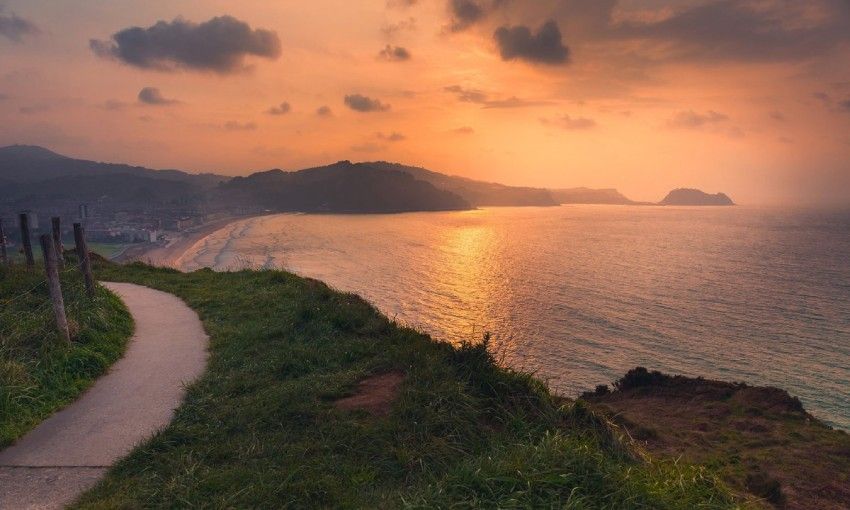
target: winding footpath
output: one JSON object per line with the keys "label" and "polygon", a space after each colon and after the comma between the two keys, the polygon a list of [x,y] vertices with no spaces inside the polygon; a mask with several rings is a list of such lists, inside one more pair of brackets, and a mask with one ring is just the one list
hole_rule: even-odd
{"label": "winding footpath", "polygon": [[124,301],[135,321],[135,332],[124,356],[79,399],[43,422],[27,435],[0,453],[0,508],[17,510],[61,508],[98,482],[112,464],[170,422],[176,409],[184,398],[186,385],[198,378],[206,367],[208,338],[196,313],[176,296],[137,285],[122,283],[102,283]]}

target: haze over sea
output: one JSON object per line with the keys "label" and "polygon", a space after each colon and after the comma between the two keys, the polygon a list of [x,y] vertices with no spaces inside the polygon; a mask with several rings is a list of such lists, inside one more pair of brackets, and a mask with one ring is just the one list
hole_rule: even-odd
{"label": "haze over sea", "polygon": [[780,387],[799,397],[810,412],[837,427],[850,428],[850,212],[741,207],[725,208],[686,208],[599,206],[566,206],[554,208],[497,208],[460,212],[389,215],[275,215],[239,221],[199,242],[177,262],[183,270],[210,267],[221,271],[249,266],[283,268],[361,295],[391,317],[448,341],[478,340],[486,330],[492,333],[494,346],[511,366],[534,371],[557,391],[569,396],[612,381],[637,364],[667,372]]}

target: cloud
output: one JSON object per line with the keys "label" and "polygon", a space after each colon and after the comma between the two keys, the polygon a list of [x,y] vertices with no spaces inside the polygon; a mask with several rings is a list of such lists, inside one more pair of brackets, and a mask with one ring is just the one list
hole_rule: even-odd
{"label": "cloud", "polygon": [[488,99],[488,95],[483,91],[476,89],[470,89],[464,88],[458,85],[451,86],[444,87],[445,91],[455,94],[458,100],[462,102],[479,103],[486,103]]}
{"label": "cloud", "polygon": [[255,122],[251,122],[241,123],[237,121],[229,121],[224,124],[224,129],[231,131],[255,131],[258,127]]}
{"label": "cloud", "polygon": [[0,34],[13,42],[20,42],[24,36],[35,35],[41,32],[34,23],[26,19],[20,17],[13,13],[7,14],[3,14],[3,7],[0,5]]}
{"label": "cloud", "polygon": [[466,126],[461,126],[463,127],[459,127],[452,130],[453,133],[463,135],[469,135],[474,133],[475,131],[472,127]]}
{"label": "cloud", "polygon": [[768,61],[796,60],[819,56],[828,50],[850,40],[850,3],[845,0],[814,0],[806,2],[739,0],[712,0],[676,10],[670,15],[647,21],[633,20],[611,25],[609,35],[615,38],[639,39],[664,43],[672,57],[711,60]]}
{"label": "cloud", "polygon": [[570,49],[563,44],[560,30],[555,20],[549,20],[540,27],[536,34],[532,33],[531,29],[525,26],[516,26],[512,27],[504,26],[497,29],[494,35],[500,51],[501,58],[505,61],[519,59],[534,63],[554,65],[567,63],[570,55]]}
{"label": "cloud", "polygon": [[386,23],[381,27],[381,31],[386,37],[391,37],[399,32],[406,31],[412,31],[416,30],[416,19],[412,16],[407,19],[398,21],[394,23]]}
{"label": "cloud", "polygon": [[787,117],[782,112],[778,111],[773,111],[769,113],[770,118],[778,122],[783,122],[787,120]]}
{"label": "cloud", "polygon": [[392,61],[406,61],[411,58],[411,54],[406,48],[398,46],[392,46],[388,44],[386,47],[379,52],[378,58],[383,60]]}
{"label": "cloud", "polygon": [[178,104],[180,101],[164,97],[159,89],[154,87],[145,87],[139,92],[138,97],[139,102],[146,105],[163,106]]}
{"label": "cloud", "polygon": [[322,117],[329,117],[333,116],[333,113],[330,107],[325,105],[320,107],[316,110],[316,115]]}
{"label": "cloud", "polygon": [[727,115],[713,111],[702,114],[690,110],[688,111],[682,111],[677,114],[667,122],[668,127],[676,129],[700,129],[707,126],[726,122],[730,120]]}
{"label": "cloud", "polygon": [[480,21],[486,17],[487,11],[483,5],[474,0],[449,0],[449,10],[451,14],[450,30],[456,32],[464,30],[470,26]]}
{"label": "cloud", "polygon": [[276,116],[288,114],[291,110],[291,106],[288,102],[284,101],[278,105],[270,108],[266,111],[267,114]]}
{"label": "cloud", "polygon": [[839,103],[839,107],[842,111],[846,112],[850,112],[850,98]]}
{"label": "cloud", "polygon": [[391,105],[383,103],[377,99],[373,99],[360,94],[345,95],[344,102],[351,110],[365,113],[370,112],[388,111],[391,107]]}
{"label": "cloud", "polygon": [[7,94],[1,93],[0,94],[0,101],[5,101],[9,99],[9,97]]}
{"label": "cloud", "polygon": [[403,141],[407,139],[407,137],[401,133],[397,132],[393,132],[386,134],[380,132],[376,133],[376,137],[382,140],[393,142],[398,142]]}
{"label": "cloud", "polygon": [[574,131],[594,129],[597,125],[596,121],[590,118],[578,117],[572,117],[566,113],[565,115],[552,119],[548,119],[544,118],[540,119],[543,124],[557,127],[566,130]]}
{"label": "cloud", "polygon": [[486,109],[509,108],[517,108],[539,106],[551,104],[549,101],[534,101],[524,100],[514,96],[501,99],[491,99],[490,95],[482,90],[462,87],[458,85],[444,87],[444,91],[454,94],[460,102],[479,104]]}
{"label": "cloud", "polygon": [[252,56],[270,59],[279,58],[281,51],[281,44],[276,32],[262,29],[253,29],[246,23],[230,16],[221,16],[199,24],[178,18],[171,22],[160,21],[149,28],[133,27],[116,32],[109,41],[90,40],[90,49],[100,57],[116,59],[131,66],[162,71],[172,71],[181,69],[229,74],[246,71],[245,57]]}

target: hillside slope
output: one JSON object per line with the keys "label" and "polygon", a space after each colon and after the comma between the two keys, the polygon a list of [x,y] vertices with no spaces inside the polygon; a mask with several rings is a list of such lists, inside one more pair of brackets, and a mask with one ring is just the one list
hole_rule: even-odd
{"label": "hillside slope", "polygon": [[153,508],[174,507],[269,508],[617,508],[653,509],[734,508],[736,502],[708,470],[670,461],[645,461],[616,432],[582,405],[556,399],[533,377],[497,367],[484,344],[451,347],[389,320],[358,297],[334,291],[316,281],[273,271],[218,273],[206,270],[187,274],[139,265],[125,266],[100,265],[98,278],[134,282],[176,294],[200,314],[211,340],[208,372],[193,386],[171,425],[110,470],[105,481],[80,501],[75,508]]}
{"label": "hillside slope", "polygon": [[508,186],[501,184],[478,181],[462,177],[447,175],[422,168],[381,161],[367,163],[370,167],[403,172],[411,175],[417,179],[431,183],[438,188],[446,190],[458,195],[474,206],[478,207],[493,206],[554,206],[558,204],[547,190],[538,188]]}

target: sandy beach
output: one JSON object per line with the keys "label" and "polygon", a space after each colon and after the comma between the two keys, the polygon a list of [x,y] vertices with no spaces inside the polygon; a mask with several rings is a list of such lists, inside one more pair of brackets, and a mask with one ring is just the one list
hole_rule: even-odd
{"label": "sandy beach", "polygon": [[217,231],[235,222],[255,217],[257,215],[250,215],[225,218],[191,228],[177,234],[165,244],[141,244],[130,247],[115,258],[116,262],[123,263],[139,261],[158,267],[177,267],[177,263],[181,256],[198,242]]}

